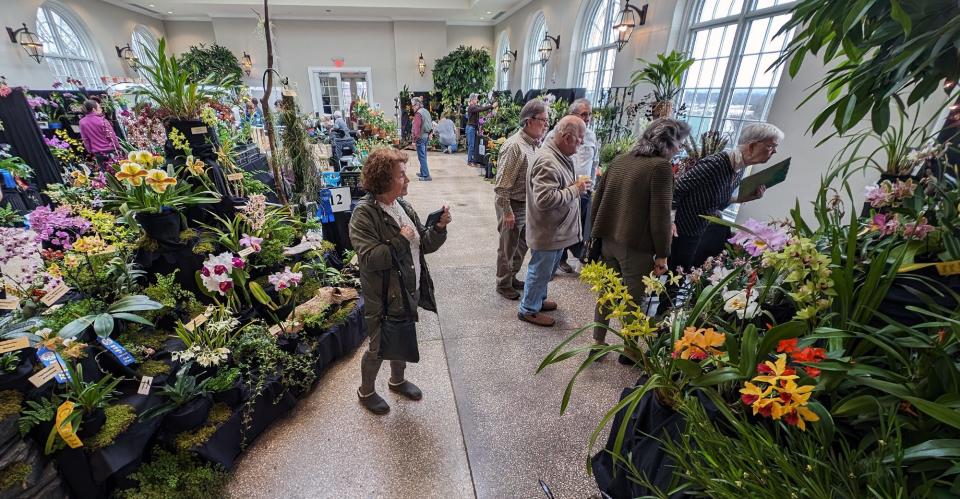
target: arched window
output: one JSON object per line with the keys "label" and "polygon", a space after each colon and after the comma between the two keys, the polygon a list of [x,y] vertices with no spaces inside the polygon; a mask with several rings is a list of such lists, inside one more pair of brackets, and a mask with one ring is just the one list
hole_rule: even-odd
{"label": "arched window", "polygon": [[102,87],[100,77],[103,73],[96,56],[89,36],[83,26],[73,14],[58,4],[47,2],[37,9],[37,31],[44,44],[44,56],[56,80],[63,82],[69,77],[82,81],[87,88],[98,89]]}
{"label": "arched window", "polygon": [[686,74],[680,101],[687,106],[688,117],[694,136],[709,130],[720,130],[730,135],[731,143],[735,144],[744,123],[764,121],[769,111],[781,73],[782,67],[771,68],[793,36],[793,31],[774,37],[790,17],[789,10],[797,3],[789,0],[698,0],[692,11],[686,41],[686,52],[697,60]]}
{"label": "arched window", "polygon": [[511,64],[510,71],[502,71],[501,62],[505,54],[511,50],[509,40],[506,33],[502,33],[500,38],[498,51],[495,59],[497,70],[497,90],[505,91],[509,89],[510,79],[510,72],[517,69]]}
{"label": "arched window", "polygon": [[540,62],[538,50],[540,44],[544,39],[547,32],[547,28],[543,14],[539,13],[533,22],[526,48],[525,61],[527,65],[527,78],[526,83],[527,89],[542,89],[544,85],[544,81],[545,65]]}
{"label": "arched window", "polygon": [[156,37],[150,29],[143,25],[137,25],[132,34],[131,47],[135,55],[138,60],[139,64],[148,64],[150,60],[146,53],[150,52],[156,52],[158,48],[158,42]]}
{"label": "arched window", "polygon": [[599,90],[611,86],[617,51],[616,44],[616,34],[612,28],[614,20],[620,9],[619,0],[593,0],[585,12],[583,19],[581,38],[579,86],[586,89],[586,97],[592,101],[601,94]]}

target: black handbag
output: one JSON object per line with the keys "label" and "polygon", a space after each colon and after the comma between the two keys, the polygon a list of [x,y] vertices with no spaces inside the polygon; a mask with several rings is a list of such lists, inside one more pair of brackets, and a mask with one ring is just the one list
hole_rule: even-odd
{"label": "black handbag", "polygon": [[399,276],[401,287],[401,293],[404,305],[404,318],[392,318],[388,316],[388,290],[391,274],[390,270],[384,270],[382,298],[381,304],[382,308],[380,328],[380,345],[377,357],[382,360],[402,361],[416,363],[420,360],[416,332],[416,322],[411,319],[411,308],[404,285],[403,270],[396,255],[392,249],[391,254]]}
{"label": "black handbag", "polygon": [[581,251],[580,258],[581,263],[586,264],[602,261],[602,239],[593,237],[592,237],[583,243],[583,247]]}

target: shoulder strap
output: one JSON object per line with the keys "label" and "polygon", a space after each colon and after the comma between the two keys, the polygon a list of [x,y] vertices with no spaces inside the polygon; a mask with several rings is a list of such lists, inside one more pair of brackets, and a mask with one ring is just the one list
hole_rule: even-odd
{"label": "shoulder strap", "polygon": [[[395,250],[392,246],[390,250],[393,264],[396,268],[400,284],[400,289],[404,307],[405,314],[409,317],[411,314],[411,309],[405,286],[404,276],[402,267],[396,254]],[[392,269],[383,270],[383,283],[381,307],[381,317],[386,319],[388,310],[388,290]]]}

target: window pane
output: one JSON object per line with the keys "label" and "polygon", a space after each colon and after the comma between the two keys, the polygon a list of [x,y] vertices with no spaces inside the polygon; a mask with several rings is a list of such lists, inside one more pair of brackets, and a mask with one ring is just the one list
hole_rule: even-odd
{"label": "window pane", "polygon": [[697,16],[695,16],[696,22],[703,22],[726,17],[738,14],[743,10],[744,0],[704,0],[699,11]]}

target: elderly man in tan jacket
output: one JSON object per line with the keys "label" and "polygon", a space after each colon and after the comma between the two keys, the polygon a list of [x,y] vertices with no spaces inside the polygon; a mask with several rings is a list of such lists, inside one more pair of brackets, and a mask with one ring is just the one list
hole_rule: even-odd
{"label": "elderly man in tan jacket", "polygon": [[586,177],[577,178],[571,158],[583,142],[587,126],[579,117],[571,115],[560,119],[552,136],[536,154],[534,161],[527,173],[526,210],[526,241],[532,253],[518,315],[520,320],[547,327],[553,326],[556,320],[542,313],[557,309],[557,303],[546,299],[548,283],[559,265],[564,249],[581,240],[580,208],[579,197],[592,187],[590,179]]}

